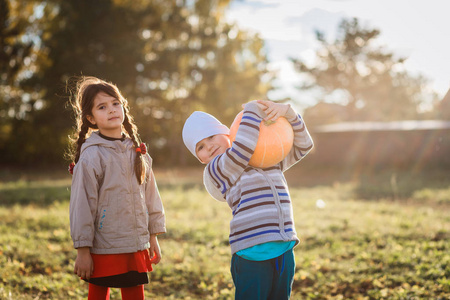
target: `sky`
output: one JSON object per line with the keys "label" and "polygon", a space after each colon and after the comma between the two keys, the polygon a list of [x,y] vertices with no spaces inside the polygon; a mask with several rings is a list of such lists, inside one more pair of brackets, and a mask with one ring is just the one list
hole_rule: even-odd
{"label": "sky", "polygon": [[362,27],[381,30],[377,40],[383,48],[400,57],[406,57],[405,68],[411,75],[422,75],[429,80],[429,89],[436,91],[441,99],[450,88],[450,25],[448,21],[450,14],[450,0],[282,0],[234,0],[226,16],[228,21],[237,23],[240,29],[259,33],[266,43],[265,47],[270,63],[269,68],[278,71],[277,85],[281,88],[270,93],[268,98],[275,100],[290,97],[302,107],[312,106],[316,101],[314,96],[299,91],[296,87],[302,79],[294,70],[289,58],[299,58],[310,63],[314,62],[315,52],[319,45],[315,38],[315,30],[321,30],[328,41],[333,41],[337,32],[338,25],[342,19],[358,18]]}

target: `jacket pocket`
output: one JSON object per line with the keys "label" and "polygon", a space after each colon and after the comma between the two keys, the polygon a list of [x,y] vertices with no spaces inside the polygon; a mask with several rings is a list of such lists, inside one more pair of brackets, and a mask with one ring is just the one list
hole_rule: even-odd
{"label": "jacket pocket", "polygon": [[99,209],[98,207],[97,213],[96,230],[104,234],[113,233],[116,229],[114,219],[115,219],[114,215],[116,214],[116,209],[114,206],[115,195],[107,193],[99,204]]}

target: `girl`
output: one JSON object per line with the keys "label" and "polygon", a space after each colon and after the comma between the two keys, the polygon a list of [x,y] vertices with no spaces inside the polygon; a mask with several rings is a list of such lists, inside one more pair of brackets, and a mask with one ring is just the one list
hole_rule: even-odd
{"label": "girl", "polygon": [[77,91],[73,107],[76,114],[77,133],[73,141],[72,153],[73,161],[69,170],[73,173],[70,204],[70,222],[71,236],[77,252],[74,271],[78,276],[89,283],[88,299],[109,299],[109,287],[121,287],[122,299],[144,299],[144,284],[148,283],[147,272],[152,270],[151,263],[158,264],[162,256],[156,235],[166,232],[163,207],[151,167],[152,160],[146,152],[146,147],[139,139],[137,128],[129,111],[128,102],[121,94],[116,86],[94,77],[84,77],[77,83]]}

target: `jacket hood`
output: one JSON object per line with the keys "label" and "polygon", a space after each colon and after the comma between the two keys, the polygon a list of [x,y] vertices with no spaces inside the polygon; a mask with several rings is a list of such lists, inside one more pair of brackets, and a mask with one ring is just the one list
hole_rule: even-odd
{"label": "jacket hood", "polygon": [[111,148],[117,151],[119,151],[123,152],[127,148],[132,146],[132,142],[130,138],[125,138],[124,142],[107,140],[103,138],[99,135],[97,131],[94,131],[86,141],[82,145],[80,154],[84,152],[88,147],[95,146],[99,146],[107,148]]}

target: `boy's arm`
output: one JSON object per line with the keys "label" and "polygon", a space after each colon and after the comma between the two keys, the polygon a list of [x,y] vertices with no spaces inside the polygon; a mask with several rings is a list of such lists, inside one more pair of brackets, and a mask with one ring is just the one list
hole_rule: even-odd
{"label": "boy's arm", "polygon": [[313,147],[313,141],[301,116],[290,106],[286,113],[284,117],[287,119],[293,128],[294,134],[294,138],[293,147],[290,152],[282,162],[280,162],[281,169],[283,172],[305,157]]}
{"label": "boy's arm", "polygon": [[250,159],[256,146],[259,135],[259,128],[262,118],[260,109],[255,101],[245,104],[243,115],[236,136],[235,140],[232,144],[231,148],[227,149],[225,153],[217,156],[206,166],[204,174],[204,180],[205,186],[210,194],[217,200],[224,201],[226,192],[233,186],[247,167]]}

